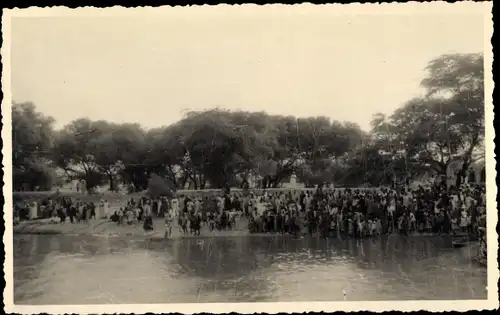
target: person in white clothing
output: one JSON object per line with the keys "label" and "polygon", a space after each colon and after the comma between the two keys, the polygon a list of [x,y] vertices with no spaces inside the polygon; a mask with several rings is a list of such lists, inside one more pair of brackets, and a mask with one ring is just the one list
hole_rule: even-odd
{"label": "person in white clothing", "polygon": [[451,196],[451,200],[452,210],[455,211],[458,209],[459,198],[457,194],[455,193]]}
{"label": "person in white clothing", "polygon": [[439,206],[439,201],[435,201],[434,204],[434,211],[435,215],[439,214],[441,211],[441,210]]}
{"label": "person in white clothing", "polygon": [[139,221],[140,214],[141,212],[140,208],[136,205],[134,209],[135,218],[135,222],[138,223]]}
{"label": "person in white clothing", "polygon": [[96,215],[97,219],[101,219],[105,216],[104,213],[104,200],[101,199],[97,208]]}
{"label": "person in white clothing", "polygon": [[171,206],[174,217],[177,217],[179,214],[179,200],[177,198],[173,198],[171,201]]}
{"label": "person in white clothing", "polygon": [[305,209],[306,211],[310,209],[311,200],[309,196],[310,195],[306,195],[305,199],[304,197],[304,201]]}
{"label": "person in white clothing", "polygon": [[103,206],[103,210],[104,214],[103,212],[105,218],[108,219],[110,218],[109,208],[109,204],[107,200],[104,200]]}
{"label": "person in white clothing", "polygon": [[460,228],[462,232],[466,232],[467,231],[468,221],[468,215],[466,210],[464,206],[462,209],[460,220]]}
{"label": "person in white clothing", "polygon": [[392,213],[393,215],[396,209],[396,201],[394,197],[391,197],[389,205],[388,210],[392,216]]}
{"label": "person in white clothing", "polygon": [[152,210],[151,206],[149,202],[148,202],[144,205],[143,209],[144,207],[144,213],[145,217],[148,217],[152,215]]}
{"label": "person in white clothing", "polygon": [[221,199],[220,195],[217,199],[217,205],[219,213],[222,213],[224,210],[224,201],[222,197]]}
{"label": "person in white clothing", "polygon": [[376,223],[376,235],[381,235],[382,233],[382,223],[380,218],[377,218]]}
{"label": "person in white clothing", "polygon": [[363,237],[365,233],[365,223],[364,219],[360,216],[359,215],[357,219],[358,231],[358,235],[361,237]]}
{"label": "person in white clothing", "polygon": [[195,212],[198,213],[201,211],[202,207],[202,203],[200,199],[198,198],[196,198],[195,204],[194,209],[195,207]]}
{"label": "person in white clothing", "polygon": [[37,218],[38,217],[37,204],[34,200],[31,204],[29,214],[29,219],[32,220]]}
{"label": "person in white clothing", "polygon": [[410,212],[410,220],[409,218],[410,224],[410,231],[416,231],[417,229],[416,222],[416,218],[414,213],[412,212]]}

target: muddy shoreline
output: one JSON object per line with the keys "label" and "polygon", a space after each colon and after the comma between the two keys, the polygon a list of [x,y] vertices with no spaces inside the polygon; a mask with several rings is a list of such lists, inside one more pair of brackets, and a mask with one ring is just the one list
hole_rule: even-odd
{"label": "muddy shoreline", "polygon": [[[105,220],[93,220],[88,223],[50,223],[43,220],[25,221],[13,227],[13,235],[51,235],[92,236],[106,236],[110,237],[129,236],[134,236],[142,238],[148,238],[156,240],[164,239],[166,228],[161,217],[153,219],[154,231],[150,232],[145,232],[141,224],[121,225]],[[251,233],[247,230],[248,222],[249,221],[242,219],[234,230],[224,231],[210,231],[205,225],[201,230],[200,235],[184,235],[177,226],[172,226],[172,234],[170,239],[195,238],[228,237],[248,236],[287,237],[293,237],[292,235],[273,233]],[[406,237],[439,237],[444,235],[432,233],[414,233]],[[298,237],[305,236],[306,233],[300,233]],[[320,234],[316,233],[315,238]],[[396,233],[389,236],[396,236]]]}

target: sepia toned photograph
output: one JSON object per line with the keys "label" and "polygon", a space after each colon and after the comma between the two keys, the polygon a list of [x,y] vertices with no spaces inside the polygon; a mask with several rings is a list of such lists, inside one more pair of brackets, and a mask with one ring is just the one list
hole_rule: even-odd
{"label": "sepia toned photograph", "polygon": [[484,309],[498,307],[497,225],[491,62],[491,3],[435,3],[426,4],[160,7],[156,8],[34,8],[3,11],[2,82],[4,205],[6,259],[4,303],[13,311],[21,313],[83,313],[169,311],[253,312],[274,307],[274,311],[406,309]]}

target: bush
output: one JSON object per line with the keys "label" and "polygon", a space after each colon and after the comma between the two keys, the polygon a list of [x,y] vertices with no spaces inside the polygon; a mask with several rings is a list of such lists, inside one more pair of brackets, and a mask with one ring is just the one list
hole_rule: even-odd
{"label": "bush", "polygon": [[51,190],[57,181],[57,175],[54,169],[45,163],[38,161],[31,161],[26,163],[23,168],[13,168],[13,178],[14,190],[22,191],[25,190],[31,191],[38,190],[44,191],[47,190]]}
{"label": "bush", "polygon": [[171,197],[174,195],[175,191],[175,186],[169,181],[167,181],[161,177],[155,174],[152,174],[149,180],[148,184],[147,195],[152,198],[157,198],[161,196]]}

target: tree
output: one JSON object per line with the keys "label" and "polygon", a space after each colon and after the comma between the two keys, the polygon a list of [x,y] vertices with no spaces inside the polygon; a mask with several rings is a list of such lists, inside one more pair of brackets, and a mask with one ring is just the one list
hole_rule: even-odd
{"label": "tree", "polygon": [[[229,184],[234,178],[235,172],[241,160],[245,160],[247,152],[242,132],[231,121],[231,113],[226,111],[221,111],[217,109],[201,113],[195,112],[188,113],[187,117],[182,122],[182,130],[180,142],[186,149],[186,159],[190,162],[193,167],[193,172],[192,176],[202,175],[208,179],[212,185],[218,188],[227,188]],[[194,178],[195,189],[198,188],[198,181]]]}
{"label": "tree", "polygon": [[58,177],[54,168],[50,166],[50,161],[43,159],[37,159],[29,162],[18,168],[13,168],[13,183],[15,191],[23,190],[34,191],[38,190],[43,191],[50,191],[58,182]]}
{"label": "tree", "polygon": [[467,170],[474,161],[473,156],[475,150],[483,144],[485,131],[484,120],[484,92],[484,59],[483,54],[479,53],[473,54],[451,54],[443,55],[431,61],[427,67],[428,77],[423,80],[421,85],[428,89],[428,97],[440,97],[442,94],[446,101],[446,106],[440,108],[440,112],[450,117],[449,125],[453,126],[453,131],[461,135],[461,140],[459,144],[460,154],[460,158],[462,166],[457,176],[456,187],[460,185],[466,175]]}
{"label": "tree", "polygon": [[39,189],[48,190],[52,188],[55,178],[55,172],[48,158],[50,154],[53,144],[53,127],[54,119],[37,112],[34,104],[28,102],[26,103],[12,103],[12,138],[13,158],[12,162],[13,176],[13,184],[15,190],[21,190],[25,189],[34,190],[38,187]]}
{"label": "tree", "polygon": [[122,181],[132,186],[134,191],[141,191],[147,188],[150,177],[153,173],[161,176],[165,176],[165,162],[163,159],[163,148],[160,148],[159,143],[164,137],[164,128],[158,128],[152,129],[146,132],[136,124],[127,126],[130,128],[125,132],[123,141],[126,142],[127,151],[121,157],[123,165],[119,172],[119,176]]}
{"label": "tree", "polygon": [[386,155],[391,157],[388,167],[393,170],[405,168],[403,177],[410,178],[424,171],[432,170],[439,175],[446,175],[450,164],[460,161],[461,165],[456,184],[459,186],[471,164],[475,161],[474,155],[478,149],[481,149],[484,138],[484,95],[483,58],[481,54],[455,54],[441,56],[431,61],[427,68],[428,76],[422,80],[422,85],[427,91],[426,97],[412,99],[388,117],[382,114],[375,114],[372,123],[372,140],[379,149]]}
{"label": "tree", "polygon": [[82,118],[74,121],[67,125],[58,133],[53,151],[52,157],[57,166],[64,170],[70,179],[76,179],[85,181],[87,191],[91,192],[93,188],[103,183],[103,175],[99,166],[96,160],[96,156],[98,152],[99,139],[109,131],[109,123],[102,121],[94,122],[88,119]]}
{"label": "tree", "polygon": [[231,111],[216,109],[188,113],[176,124],[145,131],[137,124],[117,124],[86,119],[75,120],[55,134],[52,129],[53,120],[36,112],[32,104],[13,105],[13,126],[15,187],[20,188],[22,183],[29,183],[31,189],[37,186],[50,186],[51,176],[49,158],[72,178],[85,180],[88,190],[108,179],[112,190],[119,180],[131,184],[137,189],[146,189],[153,173],[177,188],[189,186],[199,190],[206,187],[227,188],[233,185],[248,186],[248,176],[259,177],[264,188],[277,187],[294,173],[308,185],[321,185],[326,182],[380,185],[406,180],[427,171],[445,175],[452,165],[459,164],[456,185],[460,185],[470,166],[478,159],[484,157],[484,101],[483,56],[479,54],[447,54],[430,61],[426,69],[428,75],[420,82],[427,92],[425,97],[411,99],[389,115],[374,114],[370,133],[364,133],[357,124],[332,120],[326,117],[301,117],[268,115],[264,112]]}
{"label": "tree", "polygon": [[117,189],[115,180],[123,171],[126,165],[134,164],[138,162],[136,158],[137,154],[144,151],[146,145],[144,132],[138,124],[109,124],[104,127],[104,131],[94,140],[95,144],[95,162],[103,175],[107,176],[112,191]]}
{"label": "tree", "polygon": [[187,158],[185,145],[181,143],[182,129],[180,123],[169,126],[150,130],[147,134],[146,140],[147,146],[147,152],[143,160],[147,168],[143,168],[148,172],[153,172],[161,176],[169,179],[176,188],[183,188],[191,177],[192,171],[192,166]]}

